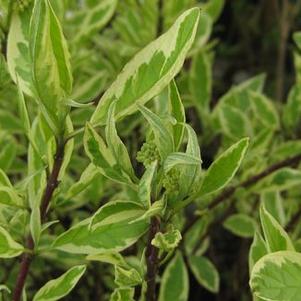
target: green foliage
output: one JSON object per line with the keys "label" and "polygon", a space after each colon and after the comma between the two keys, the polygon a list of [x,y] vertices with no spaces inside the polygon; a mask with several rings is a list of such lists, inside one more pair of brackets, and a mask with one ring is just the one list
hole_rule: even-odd
{"label": "green foliage", "polygon": [[[301,87],[301,36],[299,31],[293,35],[294,45],[283,49],[293,49],[296,75],[286,97],[271,95],[272,81],[270,72],[266,84],[264,74],[248,74],[248,79],[228,80],[221,84],[219,77],[225,67],[222,59],[239,51],[240,44],[230,49],[221,38],[224,28],[215,23],[225,18],[223,8],[237,10],[244,1],[204,0],[121,0],[84,1],[61,0],[0,0],[0,142],[0,299],[18,301],[78,300],[121,301],[187,301],[194,298],[205,299],[208,293],[229,296],[236,300],[257,300],[294,301],[300,299],[300,223],[301,143],[300,139]],[[250,289],[243,283],[249,271]],[[246,25],[234,27],[239,31]],[[239,56],[234,59],[240,64]]]}

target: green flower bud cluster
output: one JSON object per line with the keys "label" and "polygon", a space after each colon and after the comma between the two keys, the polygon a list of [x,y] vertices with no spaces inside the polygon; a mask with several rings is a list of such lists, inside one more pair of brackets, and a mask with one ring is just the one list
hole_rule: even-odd
{"label": "green flower bud cluster", "polygon": [[167,193],[175,193],[179,192],[179,184],[180,172],[178,169],[174,168],[168,172],[163,178],[162,185],[165,189]]}
{"label": "green flower bud cluster", "polygon": [[31,4],[32,0],[18,0],[14,3],[16,3],[16,8],[17,10],[22,12],[23,11]]}
{"label": "green flower bud cluster", "polygon": [[137,161],[143,163],[143,164],[146,168],[148,166],[153,162],[157,160],[158,162],[160,161],[160,157],[159,152],[157,147],[153,141],[149,141],[151,142],[145,142],[142,146],[140,150],[137,154]]}

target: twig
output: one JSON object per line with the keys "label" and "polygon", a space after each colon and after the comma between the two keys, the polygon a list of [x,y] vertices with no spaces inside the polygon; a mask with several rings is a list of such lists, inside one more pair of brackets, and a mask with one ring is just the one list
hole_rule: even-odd
{"label": "twig", "polygon": [[159,232],[160,228],[160,221],[158,217],[152,217],[151,219],[151,223],[149,231],[149,235],[148,240],[146,252],[146,261],[147,269],[146,278],[147,286],[146,297],[146,301],[155,301],[157,300],[156,295],[156,277],[158,272],[159,262],[159,249],[152,245],[152,241],[156,234],[157,233]]}
{"label": "twig", "polygon": [[[301,161],[301,154],[299,154],[295,156],[284,160],[274,164],[267,168],[263,171],[255,175],[235,186],[229,188],[225,190],[220,194],[209,204],[208,209],[208,210],[212,210],[213,209],[222,203],[226,200],[233,196],[237,189],[242,188],[247,188],[257,183],[261,180],[268,176],[272,173],[282,168],[287,166],[291,166],[297,164]],[[199,217],[200,216],[195,216],[183,230],[183,235],[196,223]]]}
{"label": "twig", "polygon": [[290,30],[293,20],[293,15],[289,12],[291,12],[291,6],[288,0],[283,0],[280,18],[279,28],[280,32],[279,42],[278,55],[276,67],[276,98],[279,102],[283,100],[284,89],[285,67],[286,51],[288,38]]}
{"label": "twig", "polygon": [[[41,215],[41,221],[43,222],[46,217],[48,209],[50,203],[54,192],[59,184],[58,179],[59,173],[61,169],[62,164],[64,155],[65,142],[57,142],[57,148],[56,153],[54,159],[54,163],[52,171],[48,179],[47,183],[46,188],[43,195],[40,209]],[[23,253],[22,257],[19,271],[13,295],[13,301],[20,301],[20,300],[29,271],[30,266],[34,256],[32,251],[32,253]],[[34,251],[35,245],[32,237],[29,233],[26,243],[26,249]]]}

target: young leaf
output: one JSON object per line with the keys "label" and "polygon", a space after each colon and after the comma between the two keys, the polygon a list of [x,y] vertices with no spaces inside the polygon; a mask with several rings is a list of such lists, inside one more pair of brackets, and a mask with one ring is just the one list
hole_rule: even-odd
{"label": "young leaf", "polygon": [[260,209],[260,218],[265,238],[269,252],[275,252],[285,250],[289,250],[294,251],[295,249],[291,240],[288,235],[285,231],[276,220],[264,207],[265,206],[261,206]]}
{"label": "young leaf", "polygon": [[130,287],[138,285],[142,283],[142,278],[138,271],[135,269],[134,268],[126,269],[117,265],[115,265],[115,282],[118,286],[123,287]]}
{"label": "young leaf", "polygon": [[249,255],[249,268],[250,272],[251,272],[256,262],[261,258],[268,253],[266,246],[266,244],[261,235],[257,232],[255,232],[254,238],[252,244],[250,248]]}
{"label": "young leaf", "polygon": [[161,91],[180,70],[184,62],[186,56],[194,40],[197,28],[200,13],[198,8],[192,8],[181,15],[167,32],[151,43],[142,50],[126,65],[121,73],[102,97],[91,119],[92,124],[104,124],[110,104],[115,99],[117,99],[116,112],[116,119],[132,113],[137,109],[136,103],[144,104]]}
{"label": "young leaf", "polygon": [[120,167],[116,166],[116,162],[113,155],[111,151],[103,140],[101,136],[97,134],[97,133],[88,122],[85,129],[84,140],[84,144],[85,150],[92,163],[98,168],[99,172],[108,178],[123,184],[127,184],[131,185],[132,182],[128,175],[123,172]]}
{"label": "young leaf", "polygon": [[190,268],[192,271],[199,284],[203,286],[211,292],[216,294],[219,290],[219,274],[215,267],[210,260],[205,257],[201,256],[190,256],[188,261],[189,263]]}
{"label": "young leaf", "polygon": [[253,237],[256,226],[255,220],[247,215],[243,214],[236,214],[232,215],[228,218],[226,220],[223,224],[224,227],[228,230],[234,234],[239,236],[248,238],[249,237]]}
{"label": "young leaf", "polygon": [[74,266],[65,273],[58,278],[51,280],[44,285],[34,296],[33,301],[55,301],[60,299],[69,294],[70,292],[75,286],[85,272],[87,266],[83,265],[78,266]]}
{"label": "young leaf", "polygon": [[192,156],[185,153],[175,152],[177,153],[172,153],[168,155],[164,162],[164,172],[167,173],[174,167],[179,165],[192,167],[193,166],[201,166],[202,160],[197,157]]}
{"label": "young leaf", "polygon": [[[62,126],[61,122],[63,121],[67,113],[66,108],[62,103],[71,93],[72,89],[72,77],[70,61],[70,56],[68,50],[67,43],[64,37],[59,21],[56,16],[49,0],[37,0],[35,2],[30,25],[30,50],[32,61],[32,74],[35,91],[44,109],[43,112],[48,118],[46,120],[52,124],[51,128],[55,127]],[[63,130],[59,128],[58,130]]]}
{"label": "young leaf", "polygon": [[36,246],[38,245],[39,240],[41,232],[41,219],[40,210],[38,206],[34,206],[32,209],[30,217],[30,226],[31,234],[32,236]]}
{"label": "young leaf", "polygon": [[138,186],[138,196],[144,207],[149,208],[151,205],[151,203],[152,182],[153,182],[157,167],[157,163],[158,162],[154,161],[146,168],[146,170],[141,179]]}
{"label": "young leaf", "polygon": [[216,159],[206,172],[202,182],[201,187],[199,191],[199,195],[203,196],[221,189],[227,185],[233,177],[237,171],[245,155],[249,142],[249,138],[244,138],[229,148],[221,155]]}
{"label": "young leaf", "polygon": [[301,254],[293,251],[281,251],[279,252],[269,254],[261,258],[255,265],[251,274],[250,285],[253,292],[256,296],[264,300],[277,301],[295,301],[300,300],[301,292],[300,281],[301,283]]}
{"label": "young leaf", "polygon": [[0,258],[10,258],[18,256],[22,253],[24,249],[23,246],[18,243],[14,241],[10,235],[4,228],[0,227]]}
{"label": "young leaf", "polygon": [[168,92],[168,96],[170,109],[170,114],[176,119],[177,123],[173,127],[173,133],[175,148],[175,150],[178,150],[182,142],[183,137],[185,128],[184,125],[186,120],[184,107],[180,97],[179,92],[177,88],[175,80],[172,80],[169,86]]}
{"label": "young leaf", "polygon": [[151,127],[154,133],[156,143],[156,147],[157,145],[162,160],[164,160],[168,155],[174,151],[174,143],[172,134],[171,134],[166,125],[161,118],[145,107],[140,105],[138,105],[140,111],[147,120]]}
{"label": "young leaf", "polygon": [[177,253],[173,259],[168,265],[165,270],[162,277],[160,290],[159,297],[159,301],[188,301],[189,285],[188,273],[183,259],[181,254]]}
{"label": "young leaf", "polygon": [[272,191],[270,192],[266,192],[262,193],[261,198],[261,200],[264,206],[269,213],[277,220],[280,225],[284,226],[286,218],[285,219],[285,214],[282,197],[279,191]]}
{"label": "young leaf", "polygon": [[171,251],[177,247],[182,238],[180,231],[176,229],[171,229],[164,233],[160,232],[157,233],[155,237],[152,241],[151,243],[158,248],[166,252],[170,252]]}
{"label": "young leaf", "polygon": [[116,102],[114,101],[109,108],[108,112],[107,125],[105,130],[106,132],[106,139],[108,146],[112,153],[117,163],[132,179],[136,178],[132,165],[128,152],[126,147],[119,137],[116,129],[115,118],[115,110]]}
{"label": "young leaf", "polygon": [[199,178],[199,174],[201,169],[200,163],[202,162],[201,157],[200,150],[198,142],[198,138],[195,132],[191,126],[187,124],[186,123],[187,137],[187,144],[185,153],[187,156],[191,156],[199,160],[199,164],[196,165],[184,166],[181,167],[181,173],[179,183],[180,181],[180,192],[178,197],[179,201],[189,194],[193,186]]}
{"label": "young leaf", "polygon": [[252,91],[250,91],[251,103],[253,107],[255,114],[256,118],[263,124],[267,127],[277,129],[279,126],[279,120],[278,113],[272,101],[267,98],[267,97],[260,93]]}

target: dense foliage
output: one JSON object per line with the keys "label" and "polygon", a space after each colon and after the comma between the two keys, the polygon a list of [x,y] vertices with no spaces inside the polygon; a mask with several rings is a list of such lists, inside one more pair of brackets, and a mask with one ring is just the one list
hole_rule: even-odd
{"label": "dense foliage", "polygon": [[301,169],[301,34],[298,30],[301,1],[274,1],[172,0],[0,0],[0,139],[0,300],[26,301],[85,300],[123,301],[250,300],[301,301],[301,204],[300,199]]}

